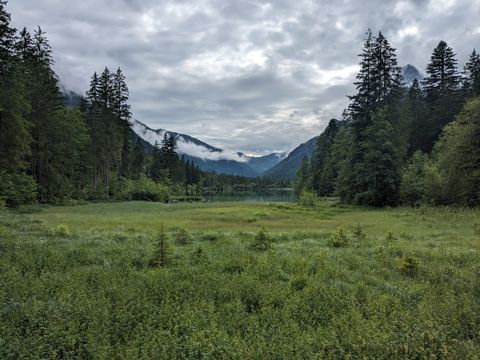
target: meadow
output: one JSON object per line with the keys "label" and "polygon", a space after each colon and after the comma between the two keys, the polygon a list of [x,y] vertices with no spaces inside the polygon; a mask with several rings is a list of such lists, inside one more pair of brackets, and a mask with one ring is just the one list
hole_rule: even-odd
{"label": "meadow", "polygon": [[[480,212],[476,209],[436,208],[408,208],[374,209],[339,206],[335,201],[324,201],[311,208],[292,203],[241,203],[165,204],[146,202],[100,203],[75,206],[33,206],[0,211],[0,358],[114,359],[462,359],[480,359]],[[164,243],[158,242],[162,227],[166,234]],[[160,248],[165,260],[160,266],[157,260]]]}

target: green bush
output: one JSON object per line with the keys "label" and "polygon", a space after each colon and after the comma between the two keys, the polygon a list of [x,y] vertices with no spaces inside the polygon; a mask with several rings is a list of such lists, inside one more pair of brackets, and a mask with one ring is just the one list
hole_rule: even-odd
{"label": "green bush", "polygon": [[348,236],[345,232],[342,227],[339,227],[335,233],[330,236],[328,243],[329,246],[336,248],[345,247],[347,246],[349,242],[349,238]]}
{"label": "green bush", "polygon": [[396,240],[396,237],[394,233],[390,230],[387,234],[386,239],[387,242],[391,242]]}
{"label": "green bush", "polygon": [[480,219],[478,219],[474,222],[473,227],[474,235],[479,236],[480,236]]}
{"label": "green bush", "polygon": [[271,247],[271,240],[267,234],[264,226],[262,226],[257,233],[252,244],[252,248],[255,250],[260,251],[266,251],[270,249]]}
{"label": "green bush", "polygon": [[65,224],[59,224],[58,226],[57,224],[56,232],[55,232],[57,236],[64,238],[68,238],[70,235],[70,231],[67,225]]}
{"label": "green bush", "polygon": [[412,256],[404,256],[400,261],[398,268],[401,273],[407,276],[411,276],[412,277],[416,275],[418,273],[419,263],[418,259]]}
{"label": "green bush", "polygon": [[143,201],[166,202],[170,201],[170,191],[167,185],[157,183],[149,178],[143,176],[136,180],[129,180],[122,178],[118,179],[112,186],[112,191],[116,200],[138,200]]}
{"label": "green bush", "polygon": [[298,201],[298,203],[302,206],[310,207],[313,206],[317,205],[318,201],[319,201],[318,197],[315,193],[307,191],[308,190],[303,190],[300,195]]}
{"label": "green bush", "polygon": [[179,228],[175,233],[175,240],[178,245],[188,245],[191,241],[191,236],[189,232],[186,228],[182,227],[183,228]]}
{"label": "green bush", "polygon": [[356,240],[364,240],[366,237],[366,235],[363,230],[360,224],[361,223],[357,223],[357,224],[354,228],[352,232],[353,236]]}
{"label": "green bush", "polygon": [[198,236],[199,240],[202,241],[215,241],[219,240],[221,236],[217,233],[210,232],[208,233],[200,233]]}
{"label": "green bush", "polygon": [[0,174],[0,199],[9,207],[16,207],[20,205],[35,203],[37,198],[37,185],[33,178],[24,174],[9,174],[2,171]]}
{"label": "green bush", "polygon": [[294,279],[291,284],[293,290],[297,291],[301,291],[302,290],[306,287],[307,283],[307,279],[303,277],[295,279]]}

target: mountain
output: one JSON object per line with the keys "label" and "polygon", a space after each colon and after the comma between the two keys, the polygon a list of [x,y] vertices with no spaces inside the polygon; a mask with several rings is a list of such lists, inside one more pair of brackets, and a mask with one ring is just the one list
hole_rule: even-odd
{"label": "mountain", "polygon": [[59,85],[60,91],[63,97],[63,102],[64,106],[69,107],[76,107],[80,105],[81,100],[82,96],[75,92],[70,90],[67,90],[65,86],[60,83]]}
{"label": "mountain", "polygon": [[261,175],[268,178],[272,178],[284,180],[292,180],[294,179],[302,161],[304,157],[311,158],[318,138],[317,136],[300,145],[296,148],[284,159]]}
{"label": "mountain", "polygon": [[133,120],[133,130],[139,137],[151,145],[160,144],[165,134],[172,136],[177,140],[177,152],[187,160],[191,160],[203,171],[251,177],[255,177],[260,175],[277,164],[285,158],[286,153],[275,153],[259,157],[254,157],[246,155],[240,152],[233,152],[217,148],[191,136],[161,129],[152,129],[147,126],[138,120]]}
{"label": "mountain", "polygon": [[412,85],[414,80],[417,79],[419,82],[424,79],[424,77],[419,71],[417,68],[410,64],[406,64],[402,69],[402,74],[403,78],[402,85],[408,87]]}

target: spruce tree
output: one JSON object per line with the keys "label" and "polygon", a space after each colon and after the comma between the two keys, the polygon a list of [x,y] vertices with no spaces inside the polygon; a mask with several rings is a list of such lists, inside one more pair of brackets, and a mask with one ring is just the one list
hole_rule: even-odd
{"label": "spruce tree", "polygon": [[52,68],[54,62],[52,56],[52,50],[47,39],[45,34],[42,29],[39,27],[35,30],[30,50],[28,47],[23,48],[25,63],[29,70],[28,74],[29,90],[28,96],[31,104],[30,120],[33,126],[32,131],[33,142],[32,151],[32,162],[30,170],[38,183],[39,187],[39,200],[45,202],[49,200],[49,181],[51,178],[51,172],[57,159],[54,153],[50,150],[52,133],[56,132],[55,114],[62,108],[62,101],[58,85],[58,79]]}
{"label": "spruce tree", "polygon": [[459,90],[460,80],[460,76],[457,69],[457,61],[452,48],[448,46],[446,42],[441,40],[433,52],[429,63],[426,69],[427,76],[422,82],[426,97],[426,101],[428,113],[425,119],[426,123],[424,127],[427,131],[422,142],[421,150],[425,152],[429,152],[438,138],[443,127],[454,119],[461,106],[461,95]]}
{"label": "spruce tree", "polygon": [[333,170],[329,165],[331,164],[329,160],[331,155],[331,148],[339,129],[342,125],[339,121],[332,119],[327,127],[324,131],[318,138],[311,160],[312,188],[318,195],[323,196],[331,195],[334,190],[334,181],[335,173],[329,173]]}
{"label": "spruce tree", "polygon": [[301,164],[297,172],[297,174],[294,186],[294,190],[296,195],[299,196],[302,191],[311,189],[311,182],[310,163],[306,155],[303,159]]}
{"label": "spruce tree", "polygon": [[468,97],[479,96],[480,94],[480,56],[474,48],[471,54],[467,63],[464,68],[464,89]]}
{"label": "spruce tree", "polygon": [[[396,106],[395,102],[399,99],[398,95],[401,77],[396,58],[395,52],[381,32],[375,39],[368,31],[363,50],[361,55],[360,70],[357,76],[357,94],[351,97],[352,103],[349,108],[349,115],[351,119],[351,148],[341,174],[339,192],[343,201],[367,205],[381,206],[395,203],[397,197],[396,188],[398,173],[396,169],[398,165],[398,151],[395,147],[393,136],[394,120],[389,109]],[[375,163],[378,159],[381,163],[379,169]],[[387,151],[384,157],[378,154]],[[385,144],[376,140],[382,139]]]}
{"label": "spruce tree", "polygon": [[30,154],[30,149],[31,137],[29,132],[30,128],[30,124],[27,118],[30,107],[26,94],[26,85],[22,73],[22,67],[20,61],[14,54],[16,30],[10,26],[11,16],[6,10],[6,1],[0,0],[0,169],[14,173],[23,172],[27,166],[27,158]]}

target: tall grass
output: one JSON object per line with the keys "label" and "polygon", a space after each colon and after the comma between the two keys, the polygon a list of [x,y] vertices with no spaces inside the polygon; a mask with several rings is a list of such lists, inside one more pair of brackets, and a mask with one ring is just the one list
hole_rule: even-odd
{"label": "tall grass", "polygon": [[[136,202],[48,208],[23,214],[0,210],[0,358],[83,358],[100,359],[123,358],[250,359],[361,358],[384,359],[428,358],[474,359],[480,352],[480,266],[478,260],[480,242],[474,226],[479,213],[475,210],[440,208],[374,210],[336,207],[329,202],[306,208],[291,204],[185,204],[167,205]],[[149,266],[158,253],[160,224],[165,224],[165,238],[169,238],[168,262],[161,266]],[[270,240],[269,251],[258,251],[251,246],[258,240],[258,228],[263,224]],[[341,246],[332,246],[332,239],[349,239]],[[258,217],[257,223],[244,222],[249,217]]]}

